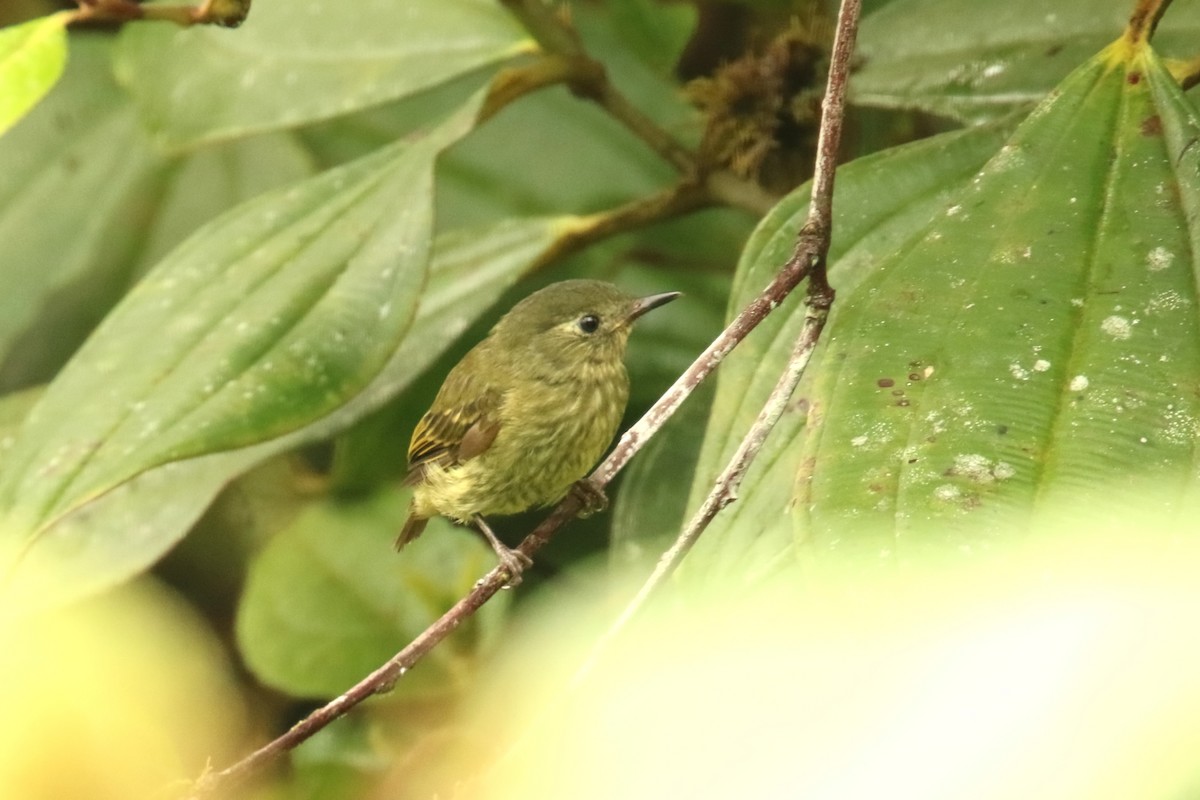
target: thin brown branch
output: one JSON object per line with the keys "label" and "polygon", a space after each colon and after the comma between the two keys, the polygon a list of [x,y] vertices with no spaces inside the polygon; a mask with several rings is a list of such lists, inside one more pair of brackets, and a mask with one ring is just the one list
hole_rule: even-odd
{"label": "thin brown branch", "polygon": [[550,53],[518,66],[504,68],[497,72],[490,84],[487,97],[478,118],[481,124],[521,97],[548,86],[562,83],[567,85],[594,79],[587,76],[588,71],[597,69],[599,65],[590,59],[577,58]]}
{"label": "thin brown branch", "polygon": [[719,512],[736,499],[744,476],[787,406],[808,364],[826,322],[834,294],[827,281],[826,264],[832,228],[832,197],[847,83],[860,9],[861,0],[843,0],[839,15],[818,143],[810,206],[805,224],[799,233],[793,254],[781,272],[807,271],[809,275],[805,321],[784,371],[753,424],[702,504],[633,598],[593,648],[592,653],[573,678],[576,685],[589,674],[600,655],[660,586],[671,576]]}
{"label": "thin brown branch", "polygon": [[[189,796],[190,800],[210,797],[244,780],[267,764],[295,747],[372,695],[387,691],[426,654],[504,587],[508,578],[506,571],[498,566],[481,579],[472,591],[387,662],[344,693],[310,714],[282,735],[229,767],[201,775]],[[626,432],[612,452],[593,472],[590,479],[601,488],[606,486],[650,437],[654,435],[681,404],[739,342],[784,300],[807,274],[810,262],[793,256],[760,296],[747,305],[639,421]],[[572,492],[517,547],[520,552],[531,557],[564,525],[576,516],[581,508],[578,496]]]}
{"label": "thin brown branch", "polygon": [[500,71],[494,80],[479,120],[484,121],[524,95],[552,84],[563,83],[578,96],[593,102],[682,173],[678,184],[667,192],[680,199],[701,197],[699,190],[702,177],[705,201],[694,207],[723,203],[763,215],[780,200],[759,185],[726,171],[715,171],[702,176],[696,154],[665,130],[626,97],[611,81],[603,64],[590,56],[568,19],[555,13],[541,0],[504,0],[505,4],[537,41],[544,55],[530,63]]}
{"label": "thin brown branch", "polygon": [[244,21],[249,12],[251,0],[205,0],[197,5],[144,5],[133,0],[76,0],[79,8],[72,18],[71,22],[124,22],[136,20],[154,20],[171,22],[184,27],[199,24],[209,24],[235,28]]}
{"label": "thin brown branch", "polygon": [[699,167],[695,155],[674,137],[658,126],[656,122],[616,89],[604,71],[602,80],[598,80],[591,86],[576,87],[577,92],[594,101],[687,177],[698,173]]}
{"label": "thin brown branch", "polygon": [[[695,389],[744,338],[789,296],[802,279],[809,276],[808,315],[799,343],[779,386],[743,445],[711,499],[712,515],[736,495],[737,484],[778,415],[815,345],[833,296],[825,277],[825,257],[829,243],[833,181],[844,96],[861,0],[843,0],[818,147],[818,160],[813,182],[814,196],[807,223],[800,232],[794,253],[759,296],[752,300],[635,425],[628,430],[608,457],[593,472],[589,479],[603,489]],[[304,741],[372,695],[386,691],[434,647],[504,587],[508,574],[499,566],[482,578],[472,591],[396,655],[349,690],[306,717],[282,735],[228,768],[203,775],[194,786],[190,798],[210,797],[219,790],[224,791]],[[580,498],[572,492],[521,543],[517,550],[531,557],[565,524],[580,512]]]}
{"label": "thin brown branch", "polygon": [[677,217],[718,203],[705,186],[687,182],[681,182],[663,191],[599,213],[581,217],[538,258],[535,269],[553,263],[602,239]]}
{"label": "thin brown branch", "polygon": [[659,588],[675,571],[719,512],[737,499],[738,491],[746,471],[757,456],[770,433],[786,408],[807,366],[826,322],[832,295],[815,298],[810,294],[806,301],[807,307],[804,325],[784,371],[752,426],[725,468],[715,481],[713,489],[669,549],[663,553],[652,572],[613,623],[596,642],[589,656],[573,677],[572,684],[577,686],[590,674],[601,655]]}

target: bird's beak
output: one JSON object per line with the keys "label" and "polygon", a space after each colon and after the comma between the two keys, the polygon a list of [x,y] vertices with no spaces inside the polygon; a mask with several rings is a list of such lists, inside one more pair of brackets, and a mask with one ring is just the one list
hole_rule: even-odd
{"label": "bird's beak", "polygon": [[626,323],[630,324],[648,312],[667,303],[681,296],[681,292],[667,292],[648,296],[640,298],[634,302],[627,317]]}

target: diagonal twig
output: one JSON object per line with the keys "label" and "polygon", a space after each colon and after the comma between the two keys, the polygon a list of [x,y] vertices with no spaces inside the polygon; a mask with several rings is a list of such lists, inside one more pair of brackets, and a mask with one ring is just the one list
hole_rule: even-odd
{"label": "diagonal twig", "polygon": [[[861,0],[843,0],[822,118],[809,218],[799,235],[793,255],[764,290],[750,302],[634,426],[625,433],[609,456],[589,476],[598,487],[604,488],[729,352],[788,297],[798,284],[808,276],[808,315],[797,349],[781,382],[739,453],[714,491],[712,516],[735,495],[740,478],[779,413],[773,406],[777,394],[790,394],[821,329],[833,296],[825,275],[825,259],[829,243],[833,180],[847,78]],[[224,791],[287,752],[372,695],[389,690],[417,662],[503,588],[509,576],[501,566],[486,574],[471,591],[398,653],[350,689],[312,713],[283,734],[229,767],[202,775],[191,789],[193,800]],[[579,498],[572,492],[516,548],[530,557],[581,509]],[[697,523],[700,531],[708,523]]]}
{"label": "diagonal twig", "polygon": [[809,212],[791,257],[781,272],[807,270],[809,274],[805,320],[785,369],[758,416],[703,503],[629,603],[593,648],[591,654],[574,676],[573,682],[577,684],[589,674],[600,655],[660,586],[671,576],[719,511],[735,500],[743,477],[785,409],[807,365],[825,324],[834,294],[827,281],[826,262],[832,228],[832,195],[844,108],[845,92],[861,4],[860,0],[843,0],[838,19],[819,136]]}

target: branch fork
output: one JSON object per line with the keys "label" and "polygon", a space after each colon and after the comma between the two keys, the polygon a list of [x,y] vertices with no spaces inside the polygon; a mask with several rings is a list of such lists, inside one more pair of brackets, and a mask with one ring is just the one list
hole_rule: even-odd
{"label": "branch fork", "polygon": [[[793,254],[759,296],[752,300],[636,424],[623,435],[615,448],[587,479],[602,489],[736,345],[781,304],[804,279],[808,279],[805,320],[788,364],[758,417],[703,504],[613,626],[600,638],[591,656],[576,675],[576,683],[587,674],[599,654],[677,566],[718,512],[737,499],[741,480],[788,403],[816,345],[835,297],[825,271],[831,228],[833,184],[845,97],[861,0],[842,0],[823,109],[808,219],[799,232]],[[388,691],[416,662],[505,586],[508,573],[499,565],[484,576],[469,593],[402,650],[353,687],[293,726],[290,730],[229,767],[202,775],[192,789],[192,799],[209,796],[242,780],[291,749],[374,694]],[[585,55],[573,31],[553,16],[540,0],[504,0],[545,48],[568,58]],[[583,507],[578,496],[571,492],[515,549],[530,558]],[[687,164],[678,164],[686,177],[695,159],[672,143],[658,150],[673,163],[684,152]],[[626,115],[608,92],[601,104],[633,129],[638,118]]]}

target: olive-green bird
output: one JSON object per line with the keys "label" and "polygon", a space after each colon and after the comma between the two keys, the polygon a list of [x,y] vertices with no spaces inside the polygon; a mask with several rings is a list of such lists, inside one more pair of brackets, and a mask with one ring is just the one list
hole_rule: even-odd
{"label": "olive-green bird", "polygon": [[415,486],[409,517],[397,541],[397,550],[421,534],[430,516],[443,515],[461,524],[474,524],[490,541],[512,581],[516,581],[529,559],[500,543],[482,515],[507,515],[560,501],[577,483],[587,499],[603,502],[603,495],[582,480],[612,442],[627,403],[629,383],[623,357],[632,325],[641,315],[678,297],[677,291],[635,299],[609,283],[591,280],[571,280],[549,285],[517,303],[449,373],[428,412],[419,421],[409,446],[407,484]]}

